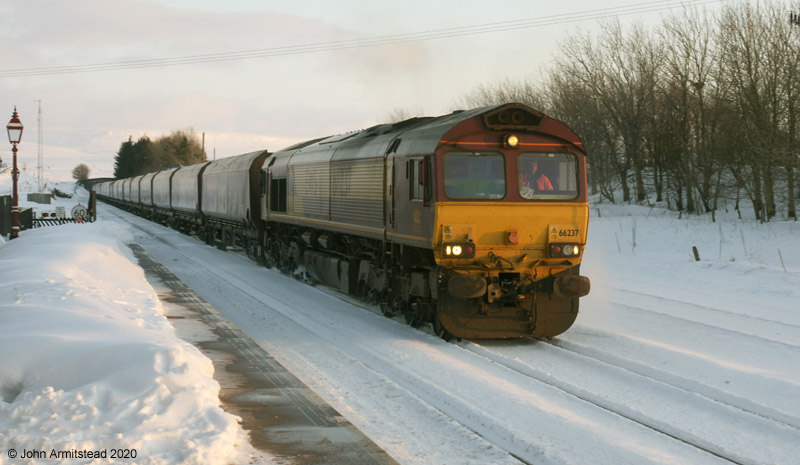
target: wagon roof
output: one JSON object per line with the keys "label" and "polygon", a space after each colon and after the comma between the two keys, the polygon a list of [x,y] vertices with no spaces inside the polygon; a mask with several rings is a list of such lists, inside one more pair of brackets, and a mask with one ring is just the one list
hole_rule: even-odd
{"label": "wagon roof", "polygon": [[207,174],[217,172],[242,171],[247,171],[250,167],[255,159],[264,154],[269,153],[266,149],[253,152],[219,159],[211,162],[204,172]]}
{"label": "wagon roof", "polygon": [[165,177],[169,177],[168,178],[178,170],[181,167],[177,166],[176,167],[168,168],[161,171],[159,171],[155,173],[155,177],[159,177],[157,178],[162,179]]}

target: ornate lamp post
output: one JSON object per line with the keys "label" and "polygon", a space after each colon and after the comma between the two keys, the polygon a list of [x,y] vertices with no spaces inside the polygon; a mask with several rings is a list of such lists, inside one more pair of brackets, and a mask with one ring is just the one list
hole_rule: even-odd
{"label": "ornate lamp post", "polygon": [[12,179],[13,187],[12,214],[12,229],[10,239],[18,238],[19,229],[18,180],[19,172],[17,166],[17,144],[21,141],[21,137],[23,130],[23,126],[18,117],[17,110],[15,106],[12,117],[7,126],[9,141],[12,145],[13,159]]}

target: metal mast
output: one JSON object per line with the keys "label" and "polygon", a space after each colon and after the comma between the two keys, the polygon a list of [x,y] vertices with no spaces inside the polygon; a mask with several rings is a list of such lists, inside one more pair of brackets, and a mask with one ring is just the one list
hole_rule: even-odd
{"label": "metal mast", "polygon": [[38,114],[38,146],[37,163],[38,191],[39,193],[43,192],[43,144],[42,113],[42,109],[41,107],[42,99],[37,99],[33,101],[39,103]]}

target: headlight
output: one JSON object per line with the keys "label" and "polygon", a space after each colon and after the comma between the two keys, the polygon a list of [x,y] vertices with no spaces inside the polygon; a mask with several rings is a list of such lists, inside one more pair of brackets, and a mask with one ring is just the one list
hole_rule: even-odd
{"label": "headlight", "polygon": [[556,243],[551,243],[549,247],[549,256],[553,258],[564,257],[574,257],[580,255],[580,244]]}
{"label": "headlight", "polygon": [[470,258],[474,257],[475,253],[475,247],[473,243],[452,243],[448,244],[444,244],[443,250],[444,254],[444,258]]}
{"label": "headlight", "polygon": [[518,136],[511,134],[505,136],[504,141],[506,147],[513,148],[517,147],[520,141]]}

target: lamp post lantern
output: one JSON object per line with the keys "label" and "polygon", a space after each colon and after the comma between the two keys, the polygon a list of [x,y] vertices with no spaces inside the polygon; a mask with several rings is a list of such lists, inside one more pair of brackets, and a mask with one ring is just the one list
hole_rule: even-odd
{"label": "lamp post lantern", "polygon": [[18,117],[17,110],[15,106],[12,117],[7,126],[9,141],[12,145],[13,160],[12,177],[13,190],[12,209],[12,229],[10,239],[18,238],[19,228],[18,185],[18,179],[19,173],[17,165],[17,144],[21,141],[21,137],[23,130],[23,126]]}

